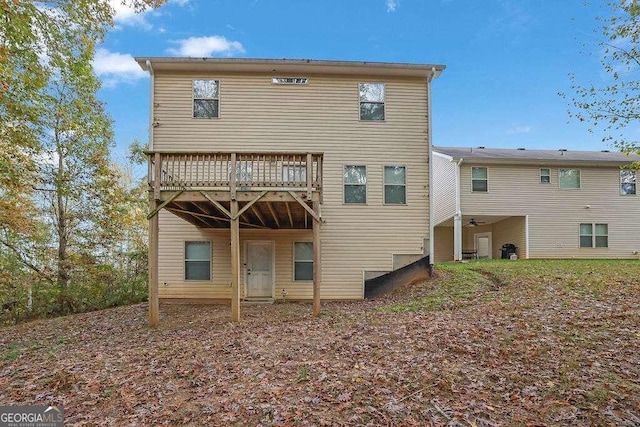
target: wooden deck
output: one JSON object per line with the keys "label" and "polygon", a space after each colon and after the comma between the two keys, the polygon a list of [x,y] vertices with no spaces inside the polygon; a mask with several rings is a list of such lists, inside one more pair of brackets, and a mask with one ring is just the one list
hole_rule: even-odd
{"label": "wooden deck", "polygon": [[322,202],[322,154],[314,153],[172,153],[154,152],[149,154],[149,167],[150,185],[153,190],[155,199],[165,204],[161,207],[198,227],[211,228],[230,228],[230,217],[231,201],[237,200],[239,204],[240,228],[280,229],[284,228],[311,229],[314,216],[311,207],[314,201]]}
{"label": "wooden deck", "polygon": [[232,321],[240,321],[239,291],[240,265],[240,253],[239,236],[241,228],[276,229],[313,229],[314,266],[313,313],[318,316],[320,310],[319,287],[320,256],[319,241],[321,220],[323,153],[226,152],[147,152],[149,163],[148,175],[149,179],[149,324],[154,328],[158,323],[158,212],[164,209],[198,227],[205,228],[229,228],[231,236],[232,303]]}

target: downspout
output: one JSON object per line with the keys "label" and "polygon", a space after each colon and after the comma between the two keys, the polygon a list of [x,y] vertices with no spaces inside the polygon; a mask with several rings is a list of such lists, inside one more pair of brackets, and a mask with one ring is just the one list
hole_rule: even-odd
{"label": "downspout", "polygon": [[146,59],[146,65],[150,72],[150,105],[149,112],[148,145],[149,143],[148,151],[154,151],[153,142],[153,138],[154,106],[154,72],[151,63],[150,59]]}
{"label": "downspout", "polygon": [[456,212],[454,216],[454,260],[458,261],[462,260],[462,223],[461,200],[461,188],[460,167],[463,161],[462,157],[456,164],[455,177],[456,183],[455,181]]}
{"label": "downspout", "polygon": [[427,117],[428,155],[429,205],[429,268],[432,275],[433,270],[435,254],[434,229],[433,188],[433,172],[432,137],[432,120],[431,97],[431,83],[436,73],[435,67],[432,67],[430,76],[428,75],[426,92],[427,98]]}

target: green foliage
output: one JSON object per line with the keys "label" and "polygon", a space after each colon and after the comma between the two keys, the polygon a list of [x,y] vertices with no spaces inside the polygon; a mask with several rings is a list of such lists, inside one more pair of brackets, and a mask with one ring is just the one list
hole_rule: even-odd
{"label": "green foliage", "polygon": [[0,360],[4,363],[9,363],[15,361],[20,355],[20,349],[17,344],[12,342],[0,353]]}
{"label": "green foliage", "polygon": [[388,306],[382,309],[385,311],[395,312],[436,311],[461,307],[472,302],[472,297],[482,290],[487,289],[490,283],[481,273],[473,269],[468,268],[467,264],[455,263],[457,264],[443,264],[442,269],[438,265],[438,275],[435,280],[430,283],[428,292],[423,296],[414,299],[407,303],[401,303]]}
{"label": "green foliage", "polygon": [[628,139],[624,131],[638,124],[640,114],[640,5],[637,0],[611,0],[606,3],[609,15],[598,19],[601,24],[600,32],[596,34],[600,40],[596,52],[600,54],[603,68],[609,78],[608,84],[592,83],[585,85],[578,82],[574,74],[570,75],[574,96],[571,101],[570,116],[589,124],[591,129],[602,127],[606,134],[604,141],[611,143],[625,152],[640,152],[640,141]]}
{"label": "green foliage", "polygon": [[[97,96],[100,83],[94,74],[91,63],[96,44],[101,42],[106,30],[113,24],[113,10],[108,0],[0,0],[0,147],[0,308],[0,322],[12,322],[27,318],[88,310],[139,301],[145,298],[146,276],[146,196],[143,184],[134,182],[129,173],[111,160],[112,124]],[[166,0],[123,0],[138,11],[162,5]]]}
{"label": "green foliage", "polygon": [[146,163],[147,159],[145,152],[148,150],[148,144],[143,144],[136,140],[134,140],[130,145],[128,159],[131,163],[139,165]]}
{"label": "green foliage", "polygon": [[533,293],[547,291],[550,286],[559,298],[605,300],[621,286],[636,281],[640,273],[640,261],[633,260],[481,260],[464,263],[448,263],[438,264],[436,277],[425,284],[419,295],[409,301],[387,305],[381,310],[391,312],[430,312],[463,308],[483,301],[496,299],[504,303],[510,303],[512,298],[509,294],[497,294],[499,290],[525,286],[527,291]]}

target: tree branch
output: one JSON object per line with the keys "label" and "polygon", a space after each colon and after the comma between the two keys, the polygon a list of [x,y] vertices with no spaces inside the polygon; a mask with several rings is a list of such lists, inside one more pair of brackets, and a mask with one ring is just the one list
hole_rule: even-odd
{"label": "tree branch", "polygon": [[17,256],[21,263],[36,273],[42,278],[53,284],[53,280],[49,277],[40,269],[36,266],[27,260],[19,250],[13,245],[4,239],[0,237],[0,243],[4,245],[5,247],[9,249]]}

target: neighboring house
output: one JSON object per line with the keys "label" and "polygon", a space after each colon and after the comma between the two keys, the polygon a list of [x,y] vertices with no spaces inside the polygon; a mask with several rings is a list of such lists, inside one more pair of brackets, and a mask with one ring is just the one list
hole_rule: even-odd
{"label": "neighboring house", "polygon": [[398,268],[429,253],[429,231],[430,81],[444,71],[441,65],[322,61],[189,58],[136,58],[140,66],[151,73],[150,178],[150,323],[157,324],[158,299],[185,301],[232,300],[232,319],[238,320],[240,299],[314,299],[314,313],[318,314],[320,299],[362,299],[364,279]]}
{"label": "neighboring house", "polygon": [[640,249],[640,194],[637,186],[638,172],[620,168],[640,160],[638,156],[606,151],[596,152],[579,151],[433,147],[433,218],[436,262],[469,258],[501,258],[503,244],[514,244],[517,248],[516,253],[519,258],[638,258]]}

